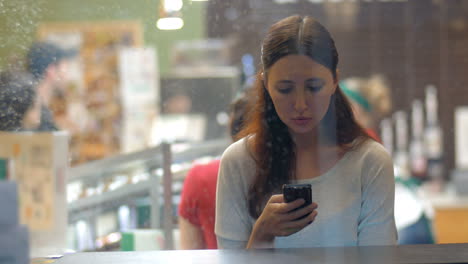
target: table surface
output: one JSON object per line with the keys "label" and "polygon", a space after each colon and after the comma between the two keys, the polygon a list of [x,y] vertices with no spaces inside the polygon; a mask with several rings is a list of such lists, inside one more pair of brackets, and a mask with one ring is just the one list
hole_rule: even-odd
{"label": "table surface", "polygon": [[128,264],[132,263],[144,264],[167,263],[188,263],[192,264],[199,263],[227,263],[244,264],[248,263],[263,264],[286,263],[296,264],[307,263],[331,263],[335,264],[346,263],[457,263],[468,263],[468,244],[444,244],[440,245],[417,245],[370,247],[321,248],[297,249],[269,249],[247,250],[189,250],[126,252],[77,253],[65,256],[53,264],[80,264],[84,263],[109,264]]}

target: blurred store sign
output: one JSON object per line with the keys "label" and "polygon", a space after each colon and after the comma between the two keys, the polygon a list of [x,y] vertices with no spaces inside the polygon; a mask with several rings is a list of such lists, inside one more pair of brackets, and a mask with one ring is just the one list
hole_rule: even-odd
{"label": "blurred store sign", "polygon": [[[123,113],[120,92],[121,87],[120,78],[119,52],[122,48],[139,47],[143,46],[143,28],[140,22],[134,21],[94,21],[92,22],[55,22],[41,23],[38,28],[38,39],[51,41],[67,50],[76,50],[76,55],[68,62],[66,87],[63,95],[53,97],[51,110],[53,111],[55,120],[59,121],[57,125],[70,133],[70,142],[71,162],[73,166],[82,163],[121,153],[121,136],[124,134],[122,124]],[[134,63],[146,63],[137,57],[133,60],[129,59],[128,63],[132,63],[130,77],[143,66]],[[146,76],[137,82],[137,85],[147,80]]]}
{"label": "blurred store sign", "polygon": [[141,150],[149,146],[150,132],[147,125],[150,124],[157,114],[156,107],[159,101],[159,71],[156,63],[157,59],[156,50],[150,47],[141,48],[133,47],[135,48],[126,47],[119,50],[118,60],[120,81],[120,95],[122,107],[122,129],[120,141],[121,151],[125,153]]}
{"label": "blurred store sign", "polygon": [[60,254],[65,253],[67,216],[66,191],[67,174],[69,165],[68,154],[68,134],[64,132],[44,133],[14,133],[0,132],[0,158],[8,160],[11,168],[7,179],[17,181],[19,202],[18,211],[20,224],[27,226],[30,232],[31,257],[38,257],[50,254]]}
{"label": "blurred store sign", "polygon": [[217,67],[225,66],[229,66],[230,51],[231,52],[229,44],[227,40],[219,39],[206,39],[204,40],[200,40],[180,41],[176,43],[171,52],[171,66],[176,69],[180,67],[205,68],[214,68],[215,71]]}

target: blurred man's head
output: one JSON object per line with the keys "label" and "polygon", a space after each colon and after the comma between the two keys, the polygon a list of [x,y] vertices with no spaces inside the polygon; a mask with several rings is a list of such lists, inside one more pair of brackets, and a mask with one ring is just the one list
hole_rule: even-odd
{"label": "blurred man's head", "polygon": [[41,79],[46,77],[47,72],[50,68],[55,67],[60,68],[64,60],[65,60],[72,55],[68,52],[51,43],[45,42],[35,42],[31,47],[27,55],[27,66],[30,73],[37,79]]}
{"label": "blurred man's head", "polygon": [[27,69],[34,77],[38,82],[38,94],[47,105],[54,90],[62,90],[64,86],[64,82],[66,81],[67,61],[73,54],[70,52],[64,50],[54,44],[46,42],[36,42],[31,47],[27,55]]}
{"label": "blurred man's head", "polygon": [[16,131],[24,129],[33,129],[39,125],[40,119],[40,106],[36,96],[34,79],[31,75],[25,72],[15,71],[8,71],[0,73],[0,131]]}

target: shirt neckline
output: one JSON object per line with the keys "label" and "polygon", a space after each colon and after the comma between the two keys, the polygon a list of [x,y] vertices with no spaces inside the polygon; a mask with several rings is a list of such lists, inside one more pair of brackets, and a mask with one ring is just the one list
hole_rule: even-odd
{"label": "shirt neckline", "polygon": [[316,177],[309,179],[305,179],[293,180],[292,183],[302,184],[305,183],[314,184],[312,183],[317,183],[328,177],[329,175],[333,175],[336,170],[340,167],[341,167],[344,162],[351,157],[350,152],[356,151],[352,149],[353,150],[348,150],[336,163],[336,164],[324,173]]}

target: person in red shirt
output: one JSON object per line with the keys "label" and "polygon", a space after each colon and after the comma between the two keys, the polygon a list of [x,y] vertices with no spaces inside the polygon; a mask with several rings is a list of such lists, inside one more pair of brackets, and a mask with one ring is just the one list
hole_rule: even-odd
{"label": "person in red shirt", "polygon": [[[220,160],[217,159],[205,164],[195,164],[188,173],[184,181],[184,185],[182,191],[181,201],[178,209],[179,215],[180,241],[180,245],[181,249],[217,249],[217,241],[214,233],[216,194],[216,187]],[[229,126],[232,139],[235,142],[237,133],[241,130],[247,107],[247,96],[243,95],[234,101],[230,107],[230,122]]]}

